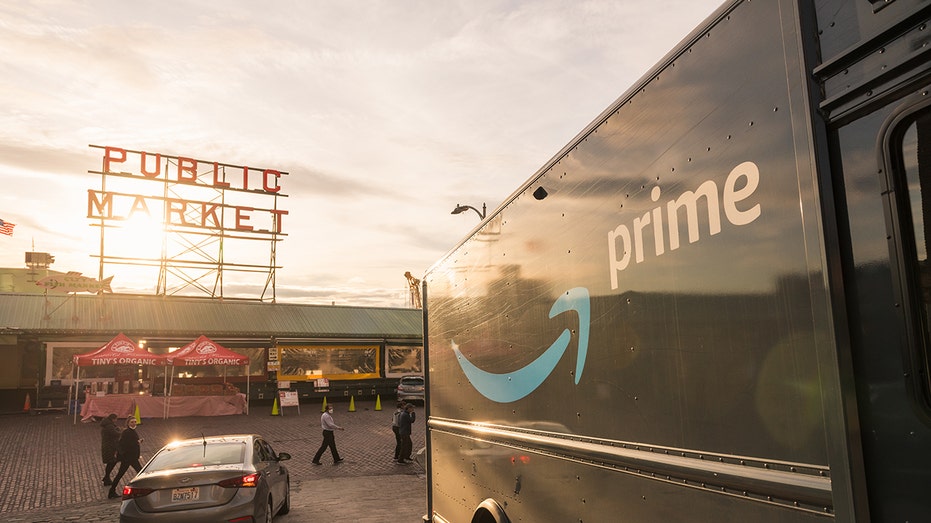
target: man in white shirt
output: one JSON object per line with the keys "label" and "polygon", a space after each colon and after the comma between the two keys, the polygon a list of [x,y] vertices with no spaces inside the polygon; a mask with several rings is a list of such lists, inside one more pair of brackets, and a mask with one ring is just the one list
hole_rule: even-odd
{"label": "man in white shirt", "polygon": [[321,424],[323,435],[323,441],[320,447],[316,453],[312,462],[316,465],[321,465],[320,459],[326,448],[330,448],[334,463],[337,464],[343,461],[336,448],[334,433],[335,430],[344,430],[344,428],[336,424],[332,417],[333,407],[329,405],[326,410],[321,416]]}

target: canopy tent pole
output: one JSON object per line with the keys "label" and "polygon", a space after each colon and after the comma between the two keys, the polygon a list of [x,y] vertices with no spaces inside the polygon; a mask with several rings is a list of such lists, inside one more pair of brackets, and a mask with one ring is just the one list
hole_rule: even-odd
{"label": "canopy tent pole", "polygon": [[169,397],[168,392],[168,380],[169,366],[166,358],[165,370],[165,374],[163,377],[163,397],[165,398],[165,402],[163,410],[163,420],[168,418]]}
{"label": "canopy tent pole", "polygon": [[76,425],[76,420],[78,415],[78,411],[80,410],[78,402],[78,392],[80,381],[80,366],[77,366],[76,378],[74,382],[74,416],[73,425]]}
{"label": "canopy tent pole", "polygon": [[170,406],[172,395],[173,384],[174,376],[174,365],[172,361],[171,368],[171,375],[168,388],[167,387],[166,392],[165,417],[166,419],[170,417]]}

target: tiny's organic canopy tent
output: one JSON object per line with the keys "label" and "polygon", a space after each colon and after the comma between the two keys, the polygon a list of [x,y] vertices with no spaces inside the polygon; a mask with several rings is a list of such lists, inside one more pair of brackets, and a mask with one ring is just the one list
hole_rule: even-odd
{"label": "tiny's organic canopy tent", "polygon": [[[173,386],[174,376],[173,367],[178,366],[201,366],[208,365],[247,366],[245,373],[247,382],[246,403],[246,413],[248,413],[249,385],[249,377],[248,366],[250,361],[248,356],[241,355],[211,340],[202,334],[199,338],[187,345],[173,352],[166,355],[166,363],[172,367],[170,386]],[[167,410],[170,406],[170,402],[166,402],[166,418],[168,414]],[[169,386],[169,397],[172,390]]]}
{"label": "tiny's organic canopy tent", "polygon": [[[104,365],[166,365],[166,356],[153,354],[140,347],[123,333],[119,334],[102,347],[89,353],[74,355],[72,363],[77,368],[77,372],[74,390],[74,400],[76,406],[79,393],[80,375],[81,367]],[[79,409],[75,408],[74,419],[75,424]]]}

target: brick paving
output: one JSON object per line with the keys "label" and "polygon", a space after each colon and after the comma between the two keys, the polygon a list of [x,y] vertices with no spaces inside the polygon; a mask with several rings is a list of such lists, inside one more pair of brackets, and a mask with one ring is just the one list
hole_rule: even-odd
{"label": "brick paving", "polygon": [[[160,447],[172,439],[229,433],[257,433],[263,435],[278,452],[287,452],[293,456],[287,465],[291,475],[292,513],[275,519],[282,522],[312,520],[365,522],[418,521],[425,512],[425,476],[420,464],[400,465],[393,462],[394,437],[390,427],[394,400],[383,402],[383,410],[375,411],[375,402],[355,402],[355,412],[348,412],[348,403],[334,403],[334,419],[347,430],[336,432],[337,445],[345,462],[333,466],[328,451],[322,459],[323,467],[311,464],[312,458],[322,439],[319,423],[320,405],[302,405],[300,416],[295,408],[288,407],[284,416],[271,416],[271,406],[253,406],[250,415],[156,419],[143,418],[138,430],[144,440],[141,445],[143,458],[151,457]],[[0,415],[0,444],[5,481],[0,482],[0,512],[3,520],[12,522],[79,521],[114,521],[118,519],[119,501],[107,499],[107,488],[100,483],[104,467],[100,460],[99,425],[95,422],[74,424],[72,415],[60,413]],[[412,437],[415,450],[424,447],[426,423],[420,405]]]}

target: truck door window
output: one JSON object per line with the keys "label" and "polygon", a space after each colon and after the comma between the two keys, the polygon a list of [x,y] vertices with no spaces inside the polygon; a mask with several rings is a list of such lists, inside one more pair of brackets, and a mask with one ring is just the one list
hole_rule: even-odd
{"label": "truck door window", "polygon": [[931,264],[928,254],[931,249],[931,110],[926,108],[893,130],[893,137],[890,157],[893,161],[892,192],[894,196],[894,223],[898,224],[900,271],[903,304],[909,331],[910,354],[908,358],[910,386],[916,398],[927,411],[931,405],[931,382],[929,378],[929,353],[931,349],[931,315]]}

